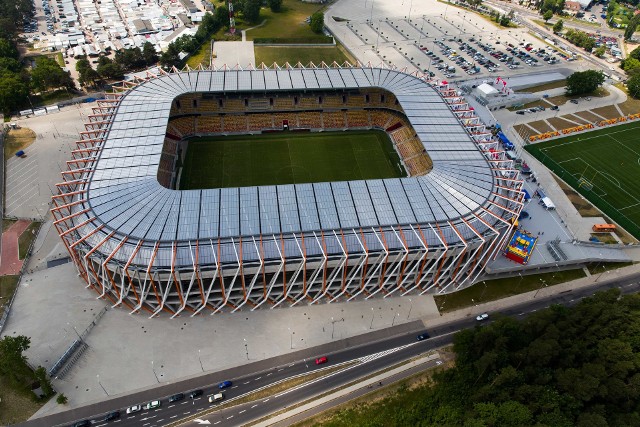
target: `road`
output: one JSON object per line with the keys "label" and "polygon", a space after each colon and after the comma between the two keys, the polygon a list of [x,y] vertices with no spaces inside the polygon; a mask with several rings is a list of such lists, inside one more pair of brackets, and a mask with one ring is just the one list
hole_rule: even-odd
{"label": "road", "polygon": [[[267,368],[250,374],[231,377],[217,377],[216,381],[227,379],[233,381],[233,386],[224,391],[227,400],[295,375],[311,372],[350,361],[364,359],[365,363],[358,364],[323,379],[298,388],[293,392],[285,392],[259,401],[223,409],[211,415],[200,417],[214,425],[224,423],[225,426],[241,425],[313,397],[418,355],[451,343],[454,332],[473,326],[477,323],[473,317],[466,317],[428,330],[433,338],[420,342],[415,341],[416,334],[423,331],[420,321],[407,324],[399,333],[358,346],[347,347],[339,351],[328,351],[326,344],[316,355],[328,355],[328,364],[316,366],[312,359],[306,358],[284,364],[277,363],[280,359],[262,361]],[[67,425],[73,420],[92,418],[96,427],[106,427],[107,423],[97,421],[108,411],[119,409],[123,415],[121,419],[107,425],[152,427],[160,426],[191,416],[202,410],[212,408],[205,397],[219,390],[210,381],[208,386],[201,387],[202,378],[195,378],[187,381],[133,394],[116,399],[23,423],[24,426],[42,426]],[[599,290],[618,287],[625,293],[640,292],[640,274],[621,280],[597,283],[596,285],[545,298],[539,297],[522,304],[491,313],[492,317],[499,315],[521,317],[554,304],[572,305]],[[195,388],[204,389],[205,395],[195,400],[188,399],[169,405],[166,397],[162,397],[162,405],[159,409],[124,415],[124,407],[181,391],[186,393]],[[245,366],[234,372],[248,372],[249,368]],[[197,425],[193,421],[186,425]],[[330,344],[336,346],[338,341]],[[216,376],[205,378],[211,380]],[[90,417],[86,414],[97,414]]]}

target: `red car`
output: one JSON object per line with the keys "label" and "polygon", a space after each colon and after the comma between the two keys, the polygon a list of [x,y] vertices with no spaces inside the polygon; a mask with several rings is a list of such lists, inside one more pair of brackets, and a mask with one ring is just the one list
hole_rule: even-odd
{"label": "red car", "polygon": [[318,365],[326,363],[328,360],[326,356],[322,356],[324,357],[317,358],[315,361],[315,364]]}

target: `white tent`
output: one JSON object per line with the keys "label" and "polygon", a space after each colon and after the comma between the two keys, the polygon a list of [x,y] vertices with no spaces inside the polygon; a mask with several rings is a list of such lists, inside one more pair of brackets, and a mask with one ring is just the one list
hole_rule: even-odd
{"label": "white tent", "polygon": [[492,86],[486,83],[483,83],[477,87],[478,94],[482,97],[485,98],[498,94],[498,90]]}
{"label": "white tent", "polygon": [[545,197],[541,199],[539,203],[546,209],[548,210],[552,210],[556,208],[555,204],[552,202],[550,198],[546,197]]}

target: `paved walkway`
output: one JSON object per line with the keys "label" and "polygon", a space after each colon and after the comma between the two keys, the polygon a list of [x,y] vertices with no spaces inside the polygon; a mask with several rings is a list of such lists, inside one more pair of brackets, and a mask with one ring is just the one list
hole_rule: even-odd
{"label": "paved walkway", "polygon": [[22,267],[23,261],[19,259],[19,248],[18,239],[21,234],[27,229],[31,222],[27,220],[19,220],[3,233],[2,234],[2,251],[0,257],[0,276],[9,275],[18,275]]}

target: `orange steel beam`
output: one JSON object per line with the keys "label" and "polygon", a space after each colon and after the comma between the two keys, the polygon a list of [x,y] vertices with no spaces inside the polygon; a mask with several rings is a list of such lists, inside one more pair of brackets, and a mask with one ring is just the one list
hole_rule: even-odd
{"label": "orange steel beam", "polygon": [[405,248],[407,252],[402,262],[402,265],[400,269],[400,274],[397,280],[397,283],[402,291],[405,291],[404,287],[401,285],[403,276],[404,276],[404,273],[406,266],[407,259],[409,254],[407,242],[401,227],[398,224],[398,230],[403,242],[404,242]]}
{"label": "orange steel beam", "polygon": [[[173,254],[171,262],[171,274],[174,280],[175,288],[178,294],[181,306],[185,305],[185,308],[188,308],[184,302],[184,298],[182,296],[182,291],[178,285],[179,281],[175,273],[175,261],[177,257],[177,245],[175,241],[172,244],[172,252]],[[176,311],[171,309],[174,313]]]}
{"label": "orange steel beam", "polygon": [[206,305],[206,299],[204,293],[203,287],[199,272],[200,268],[199,261],[199,240],[196,240],[196,251],[195,262],[194,271],[199,288],[201,296],[202,303],[205,307]]}
{"label": "orange steel beam", "polygon": [[123,268],[124,271],[129,283],[129,285],[133,292],[136,299],[137,303],[141,305],[141,308],[147,311],[152,313],[152,311],[148,308],[141,304],[141,301],[136,289],[136,287],[128,271],[128,269],[133,260],[134,259],[143,243],[140,239],[137,244],[127,262]]}
{"label": "orange steel beam", "polygon": [[128,239],[128,237],[124,237],[114,250],[105,260],[102,264],[112,285],[112,286],[116,291],[119,299],[120,297],[120,292],[117,288],[117,286],[110,273],[109,268],[106,267],[108,263],[115,255],[126,242]]}
{"label": "orange steel beam", "polygon": [[[427,257],[425,256],[426,257],[422,260],[416,279],[416,285],[420,287],[421,290],[422,288],[419,283],[422,276],[423,269],[427,262]],[[419,224],[417,224],[418,230],[424,244],[427,248],[427,253],[428,251],[428,245],[427,241]]]}
{"label": "orange steel beam", "polygon": [[360,228],[360,234],[361,232],[363,246],[365,247],[365,253],[366,253],[364,266],[363,269],[360,288],[368,295],[370,293],[365,290],[365,283],[366,273],[368,266],[369,252],[365,237],[362,228]]}

